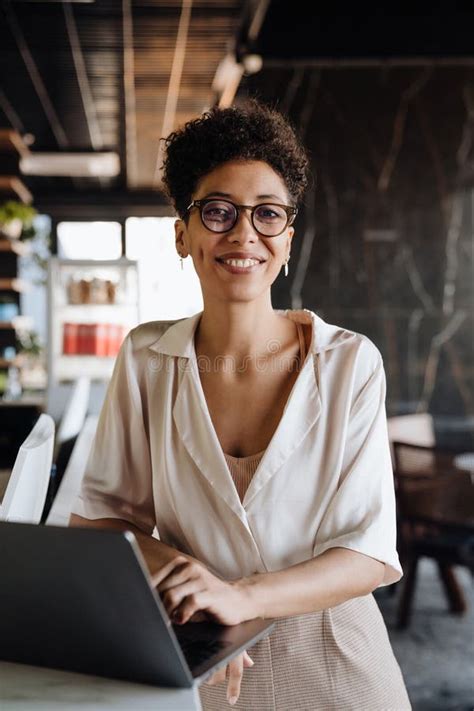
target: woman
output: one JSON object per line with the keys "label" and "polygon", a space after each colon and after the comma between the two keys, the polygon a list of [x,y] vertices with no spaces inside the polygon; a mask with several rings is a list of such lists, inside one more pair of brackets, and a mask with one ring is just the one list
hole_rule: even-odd
{"label": "woman", "polygon": [[[127,528],[135,532],[167,610],[177,624],[206,617],[228,625],[261,616],[276,619],[276,631],[253,647],[252,658],[244,652],[200,689],[204,710],[223,709],[227,702],[243,710],[410,709],[410,703],[372,590],[402,577],[395,546],[394,494],[384,406],[385,380],[380,353],[366,337],[329,325],[310,311],[276,311],[271,305],[271,286],[281,269],[288,270],[297,206],[306,185],[307,158],[290,125],[281,115],[253,101],[239,108],[211,110],[167,138],[164,181],[179,217],[176,223],[176,249],[182,261],[191,256],[202,285],[204,312],[180,321],[146,323],[131,331],[119,354],[72,524]],[[157,526],[160,542],[150,535]]]}

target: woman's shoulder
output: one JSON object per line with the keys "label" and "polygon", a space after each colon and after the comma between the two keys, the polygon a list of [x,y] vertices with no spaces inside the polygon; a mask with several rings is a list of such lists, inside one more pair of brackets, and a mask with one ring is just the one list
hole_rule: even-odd
{"label": "woman's shoulder", "polygon": [[305,309],[303,315],[298,314],[294,319],[304,323],[312,322],[314,335],[312,347],[315,354],[335,354],[344,358],[355,353],[361,356],[367,361],[375,366],[381,361],[382,357],[378,348],[372,340],[366,335],[357,331],[352,330],[344,325],[330,323],[314,312]]}
{"label": "woman's shoulder", "polygon": [[143,349],[147,349],[160,338],[161,338],[168,329],[183,319],[174,319],[176,320],[158,321],[152,321],[141,323],[130,331],[127,337],[130,343],[131,350],[135,352]]}

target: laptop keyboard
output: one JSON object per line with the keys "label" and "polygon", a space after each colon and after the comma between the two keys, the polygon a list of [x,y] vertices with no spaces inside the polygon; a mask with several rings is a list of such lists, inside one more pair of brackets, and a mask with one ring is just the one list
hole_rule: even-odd
{"label": "laptop keyboard", "polygon": [[179,643],[188,664],[191,669],[197,666],[211,657],[229,645],[229,643],[208,639],[200,639],[196,640],[186,639],[180,639]]}

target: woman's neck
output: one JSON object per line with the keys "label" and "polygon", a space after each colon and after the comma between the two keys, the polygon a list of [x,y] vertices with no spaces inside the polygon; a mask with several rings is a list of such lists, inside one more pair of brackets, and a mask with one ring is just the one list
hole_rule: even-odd
{"label": "woman's neck", "polygon": [[195,346],[197,355],[205,355],[211,357],[233,357],[238,362],[247,358],[274,353],[279,349],[283,350],[294,337],[295,331],[295,326],[290,320],[275,312],[270,301],[266,303],[248,302],[218,304],[205,302],[204,310],[195,335]]}

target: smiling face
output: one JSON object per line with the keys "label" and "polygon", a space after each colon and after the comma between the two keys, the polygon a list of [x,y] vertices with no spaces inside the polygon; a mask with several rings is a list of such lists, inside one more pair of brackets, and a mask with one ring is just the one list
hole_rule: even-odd
{"label": "smiling face", "polygon": [[[289,257],[291,241],[294,231],[290,225],[278,236],[270,237],[261,236],[253,227],[250,210],[240,210],[236,224],[228,231],[220,233],[211,231],[203,225],[198,207],[192,207],[187,223],[179,219],[175,224],[177,252],[183,257],[191,255],[195,268],[200,280],[204,298],[209,297],[233,301],[250,301],[258,298],[269,291],[283,265]],[[266,163],[259,161],[229,161],[219,166],[201,179],[193,196],[193,200],[201,200],[215,197],[229,200],[238,205],[254,206],[263,203],[273,203],[281,205],[291,205],[283,179]],[[217,205],[210,210],[209,218],[221,224],[227,215]],[[272,212],[264,211],[254,217],[256,222],[275,219]]]}

